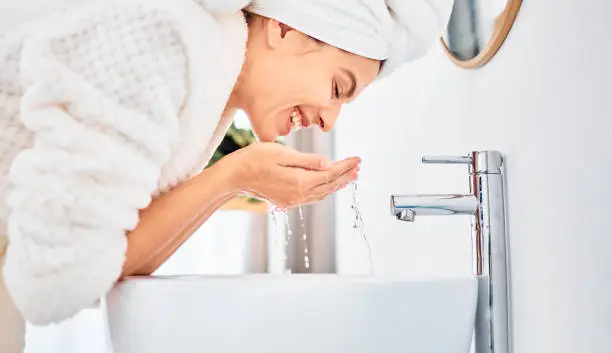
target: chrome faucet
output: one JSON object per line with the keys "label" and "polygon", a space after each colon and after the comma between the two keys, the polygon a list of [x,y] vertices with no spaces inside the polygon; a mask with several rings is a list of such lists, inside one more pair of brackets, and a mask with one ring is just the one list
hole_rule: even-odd
{"label": "chrome faucet", "polygon": [[475,326],[475,353],[510,353],[509,342],[509,287],[507,279],[505,208],[503,178],[503,157],[498,151],[475,151],[466,156],[456,156],[422,157],[422,163],[455,164],[463,164],[469,166],[469,194],[445,194],[391,195],[391,212],[398,220],[413,222],[418,215],[469,215],[471,219],[471,229],[473,249],[473,273],[479,279],[478,304]]}

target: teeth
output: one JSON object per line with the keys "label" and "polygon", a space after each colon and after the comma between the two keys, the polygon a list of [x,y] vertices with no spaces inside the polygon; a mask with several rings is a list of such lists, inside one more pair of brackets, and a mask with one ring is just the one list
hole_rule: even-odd
{"label": "teeth", "polygon": [[294,110],[291,114],[291,122],[295,130],[298,130],[302,128],[301,119],[297,112],[295,111]]}

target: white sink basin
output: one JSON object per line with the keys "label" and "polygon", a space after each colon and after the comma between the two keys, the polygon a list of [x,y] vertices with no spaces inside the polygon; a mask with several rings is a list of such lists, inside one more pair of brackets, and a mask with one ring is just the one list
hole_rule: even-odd
{"label": "white sink basin", "polygon": [[295,275],[180,276],[132,278],[117,285],[106,298],[109,337],[114,353],[189,353],[193,352],[228,353],[370,353],[468,353],[471,342],[477,301],[477,280],[473,278],[414,282],[386,280],[373,278],[332,275]]}

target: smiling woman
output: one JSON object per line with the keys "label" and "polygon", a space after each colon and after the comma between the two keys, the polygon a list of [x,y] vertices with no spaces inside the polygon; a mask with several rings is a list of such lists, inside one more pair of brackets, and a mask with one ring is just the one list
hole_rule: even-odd
{"label": "smiling woman", "polygon": [[[22,352],[24,320],[39,326],[60,322],[96,303],[101,296],[126,276],[150,274],[184,243],[217,210],[240,195],[249,195],[286,209],[320,202],[358,178],[360,160],[357,156],[334,162],[322,155],[300,152],[274,141],[297,128],[312,126],[328,132],[333,129],[343,104],[355,98],[375,80],[388,75],[404,63],[422,57],[437,42],[449,17],[452,0],[299,0],[179,0],[81,1],[47,0],[44,11],[31,12],[26,0],[11,6],[1,15],[15,20],[15,26],[0,26],[1,49],[0,62],[0,236],[8,246],[2,258],[0,289],[1,307],[11,307],[16,315],[6,325],[17,329],[12,333],[0,330],[2,353]],[[241,143],[225,138],[235,111],[244,110],[259,141],[243,147],[208,165],[216,149],[232,150]],[[7,310],[0,310],[0,321],[6,317]]]}

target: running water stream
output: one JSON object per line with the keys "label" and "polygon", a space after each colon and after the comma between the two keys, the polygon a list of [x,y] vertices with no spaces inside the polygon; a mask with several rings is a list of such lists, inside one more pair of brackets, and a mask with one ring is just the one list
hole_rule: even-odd
{"label": "running water stream", "polygon": [[373,262],[370,242],[369,241],[366,235],[364,221],[363,221],[359,204],[358,186],[357,181],[351,182],[352,200],[351,208],[354,213],[353,227],[359,234],[361,238],[364,241],[368,251],[369,261],[369,265],[370,275],[374,275]]}
{"label": "running water stream", "polygon": [[299,214],[302,232],[302,238],[304,242],[304,264],[306,269],[310,269],[310,260],[308,250],[308,242],[307,235],[305,227],[305,223],[304,219],[303,210],[301,206],[299,208]]}
{"label": "running water stream", "polygon": [[[367,248],[369,260],[369,267],[370,275],[374,275],[373,263],[371,246],[366,234],[365,227],[360,208],[359,201],[359,193],[357,181],[350,183],[350,187],[352,199],[351,208],[354,214],[353,224],[353,228],[364,242]],[[276,229],[275,245],[279,239],[284,238],[284,242],[285,250],[284,254],[285,266],[285,272],[290,272],[290,269],[287,269],[287,255],[289,247],[293,234],[291,228],[287,211],[277,208],[273,208],[271,212],[272,221]],[[306,231],[304,213],[302,206],[298,207],[300,223],[302,234],[302,239],[304,242],[304,265],[306,269],[310,269],[310,256],[308,248],[308,236]],[[287,229],[283,229],[282,225],[284,223]]]}

